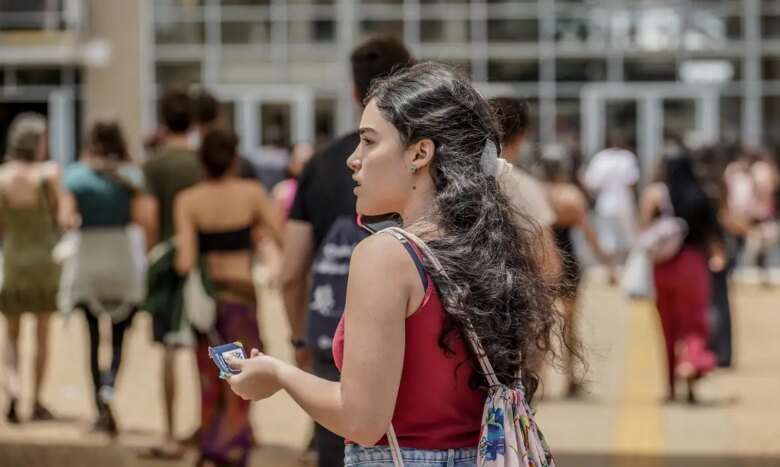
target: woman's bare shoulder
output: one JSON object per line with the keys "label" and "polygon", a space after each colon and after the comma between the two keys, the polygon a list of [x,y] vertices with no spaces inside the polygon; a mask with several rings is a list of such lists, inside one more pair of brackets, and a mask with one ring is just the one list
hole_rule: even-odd
{"label": "woman's bare shoulder", "polygon": [[393,271],[399,271],[404,270],[410,260],[408,258],[408,254],[399,240],[389,234],[383,233],[378,233],[370,236],[362,240],[355,248],[352,255],[352,260],[360,264],[374,265],[374,270],[380,271],[384,274]]}
{"label": "woman's bare shoulder", "polygon": [[659,199],[663,194],[665,189],[665,185],[661,182],[653,182],[646,187],[642,195],[650,199],[654,199],[652,200]]}
{"label": "woman's bare shoulder", "polygon": [[176,195],[175,202],[178,206],[188,206],[195,202],[206,199],[208,198],[203,196],[203,188],[200,184],[196,184],[196,185],[186,188],[181,191]]}
{"label": "woman's bare shoulder", "polygon": [[585,209],[586,207],[586,200],[582,191],[574,185],[570,184],[556,184],[548,187],[548,192],[551,198],[558,207],[566,210]]}
{"label": "woman's bare shoulder", "polygon": [[59,179],[61,175],[61,170],[60,166],[57,162],[53,161],[46,161],[39,164],[38,170],[42,177],[50,181],[55,181]]}
{"label": "woman's bare shoulder", "polygon": [[257,181],[246,179],[237,179],[233,182],[236,188],[240,190],[244,193],[248,195],[253,197],[260,196],[268,196],[268,189],[261,183]]}

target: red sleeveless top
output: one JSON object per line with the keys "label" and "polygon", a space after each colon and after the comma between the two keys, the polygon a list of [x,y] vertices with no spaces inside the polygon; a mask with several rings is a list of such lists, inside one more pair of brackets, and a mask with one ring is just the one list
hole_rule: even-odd
{"label": "red sleeveless top", "polygon": [[[425,298],[416,312],[406,319],[405,326],[406,335],[403,368],[392,422],[401,447],[432,450],[441,450],[478,446],[481,423],[486,394],[483,390],[472,390],[468,383],[473,371],[472,366],[466,361],[468,357],[467,343],[454,333],[450,343],[455,355],[445,355],[437,342],[444,323],[444,309],[437,290],[428,276]],[[333,355],[337,368],[341,371],[344,352],[344,318],[342,317],[333,339]],[[387,440],[384,436],[377,444],[388,445]]]}

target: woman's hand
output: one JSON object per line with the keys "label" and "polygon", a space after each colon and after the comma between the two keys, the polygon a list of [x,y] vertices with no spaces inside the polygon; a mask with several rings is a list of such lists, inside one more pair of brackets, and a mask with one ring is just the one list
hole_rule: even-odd
{"label": "woman's hand", "polygon": [[727,264],[727,260],[725,256],[720,254],[716,254],[709,258],[709,268],[711,272],[718,273],[724,270]]}
{"label": "woman's hand", "polygon": [[282,388],[277,377],[277,370],[282,363],[278,360],[262,353],[253,348],[249,359],[243,360],[232,358],[227,359],[226,363],[232,368],[241,372],[229,377],[227,381],[233,392],[245,400],[257,401],[270,397]]}

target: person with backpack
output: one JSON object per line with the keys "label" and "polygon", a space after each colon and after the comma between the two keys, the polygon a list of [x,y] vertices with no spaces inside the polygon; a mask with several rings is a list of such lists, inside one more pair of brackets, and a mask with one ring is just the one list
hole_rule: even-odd
{"label": "person with backpack", "polygon": [[726,265],[722,233],[715,209],[695,174],[692,161],[681,144],[675,143],[663,159],[660,181],[649,185],[642,194],[640,201],[640,221],[643,231],[639,241],[645,245],[652,260],[656,302],[664,338],[667,361],[667,402],[675,401],[678,378],[687,382],[687,401],[692,404],[697,402],[695,387],[697,381],[716,366],[716,359],[709,347],[709,326],[707,320],[711,299],[711,282],[710,271],[716,272],[724,269]]}
{"label": "person with backpack", "polygon": [[[164,138],[155,146],[142,166],[146,193],[153,198],[152,207],[155,217],[155,227],[150,237],[147,247],[152,248],[167,244],[174,236],[174,201],[179,192],[194,185],[202,179],[203,171],[198,159],[197,152],[190,140],[190,132],[192,124],[192,101],[186,92],[177,88],[169,88],[162,94],[159,104],[159,115],[164,128]],[[174,434],[175,407],[177,379],[175,373],[175,355],[183,350],[188,351],[192,344],[191,333],[186,320],[178,319],[175,307],[165,306],[152,311],[153,340],[163,347],[163,361],[161,375],[163,381],[164,413],[164,438],[161,445],[150,448],[145,454],[154,458],[179,459],[185,454],[184,447]],[[157,276],[151,272],[161,269],[157,261],[158,257],[153,249],[150,253],[148,279]],[[151,311],[150,303],[159,292],[155,286],[147,288],[146,310]]]}
{"label": "person with backpack", "polygon": [[341,382],[330,382],[253,349],[248,360],[229,362],[238,372],[227,380],[234,392],[246,399],[260,400],[284,389],[315,421],[346,438],[345,465],[404,466],[555,465],[529,407],[538,379],[529,369],[538,353],[554,352],[553,333],[560,330],[562,318],[555,308],[553,291],[547,285],[532,248],[539,229],[519,229],[511,206],[495,178],[495,163],[501,148],[499,129],[489,105],[467,80],[445,65],[421,63],[374,82],[366,98],[359,131],[361,143],[347,161],[356,182],[357,212],[364,217],[399,212],[403,228],[392,227],[363,240],[352,252],[344,313],[333,339],[333,355],[341,373]]}
{"label": "person with backpack", "polygon": [[[280,280],[283,297],[291,329],[291,342],[295,350],[296,360],[301,368],[310,369],[315,375],[334,381],[340,378],[332,356],[331,341],[344,308],[348,267],[353,247],[367,235],[355,222],[355,183],[345,163],[360,142],[358,132],[354,131],[338,139],[308,162],[298,180],[298,186],[285,228],[285,242]],[[355,48],[350,58],[356,102],[361,105],[372,81],[410,63],[412,59],[406,47],[395,38],[379,36],[369,39]],[[318,424],[315,428],[315,444],[319,467],[339,467],[343,465],[344,440]]]}

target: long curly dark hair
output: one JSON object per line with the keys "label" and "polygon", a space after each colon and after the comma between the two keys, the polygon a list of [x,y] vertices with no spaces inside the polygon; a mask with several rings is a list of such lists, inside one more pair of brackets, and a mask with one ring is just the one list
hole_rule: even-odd
{"label": "long curly dark hair", "polygon": [[[538,225],[514,210],[500,189],[494,173],[484,173],[480,161],[486,145],[493,144],[500,154],[500,132],[490,106],[468,81],[451,68],[440,64],[424,62],[373,83],[365,102],[374,100],[381,113],[399,132],[403,145],[412,144],[426,138],[434,141],[435,151],[430,170],[435,188],[434,206],[428,224],[436,226],[435,236],[430,230],[420,233],[443,266],[446,278],[427,263],[427,268],[440,292],[446,309],[445,326],[439,338],[439,346],[448,354],[452,354],[451,337],[470,326],[476,333],[501,383],[511,386],[523,383],[529,401],[538,386],[538,378],[532,369],[544,356],[559,361],[553,341],[562,335],[562,316],[554,305],[555,293],[542,278],[538,250],[541,231]],[[475,371],[473,383],[484,386],[485,379],[472,354],[471,364]]]}

